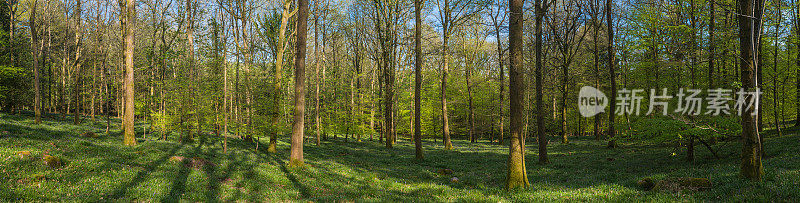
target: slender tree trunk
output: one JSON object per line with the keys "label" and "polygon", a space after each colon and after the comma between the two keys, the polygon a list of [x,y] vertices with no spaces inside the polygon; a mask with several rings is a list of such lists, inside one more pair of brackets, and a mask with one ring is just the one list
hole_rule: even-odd
{"label": "slender tree trunk", "polygon": [[[795,92],[796,96],[795,101],[796,111],[795,126],[800,126],[800,41],[799,39],[796,45],[795,68]],[[793,20],[794,24],[795,36],[800,36],[800,19],[798,19],[800,16],[800,4],[796,0],[794,3],[795,8],[793,8],[794,17]]]}
{"label": "slender tree trunk", "polygon": [[38,35],[36,28],[36,23],[37,5],[38,1],[34,1],[31,3],[30,10],[29,25],[31,36],[31,42],[32,50],[34,70],[34,88],[35,98],[34,102],[35,120],[36,125],[41,123],[41,98],[40,89],[39,58],[39,54]]}
{"label": "slender tree trunk", "polygon": [[[504,112],[505,106],[505,85],[506,87],[505,78],[505,68],[503,65],[504,60],[503,57],[503,53],[502,46],[499,40],[498,40],[497,44],[498,60],[499,70],[500,68],[499,81],[500,85],[499,86],[500,90],[499,91],[500,97],[499,108],[500,106],[499,115],[500,119],[499,120],[499,132],[500,130],[499,139],[499,143],[497,144],[502,144],[504,135],[504,128],[505,116]],[[500,27],[499,23],[494,20],[495,36],[497,40],[500,39]],[[503,12],[499,8],[497,12]],[[495,140],[491,139],[490,143]]]}
{"label": "slender tree trunk", "polygon": [[291,141],[291,147],[289,161],[290,166],[304,166],[303,153],[304,117],[305,109],[305,69],[306,47],[307,27],[308,5],[308,0],[298,0],[298,13],[296,27],[297,33],[296,37],[295,52],[297,55],[295,59],[295,79],[294,114]]}
{"label": "slender tree trunk", "polygon": [[441,102],[442,118],[443,140],[446,150],[449,150],[453,148],[450,138],[449,120],[448,117],[446,92],[447,86],[447,78],[449,66],[449,54],[446,53],[449,51],[447,44],[449,37],[445,33],[444,39],[443,52],[443,56],[444,60],[442,68],[441,94]]}
{"label": "slender tree trunk", "polygon": [[472,91],[472,85],[470,77],[472,73],[471,69],[474,62],[474,57],[469,56],[471,61],[465,66],[465,78],[468,96],[469,120],[469,136],[470,142],[475,143],[477,139],[475,135],[475,118],[474,105]]}
{"label": "slender tree trunk", "polygon": [[136,141],[134,131],[134,66],[133,60],[134,38],[133,26],[136,18],[134,0],[119,0],[120,6],[121,9],[125,9],[122,22],[123,24],[124,44],[125,76],[124,80],[125,92],[125,107],[124,109],[125,113],[123,118],[124,138],[124,144],[130,146],[136,145]]}
{"label": "slender tree trunk", "polygon": [[779,47],[779,31],[781,23],[780,23],[783,19],[781,5],[780,1],[776,1],[776,11],[778,18],[774,28],[775,30],[774,37],[775,35],[774,44],[773,69],[773,74],[775,74],[773,81],[773,88],[772,86],[773,93],[772,97],[773,103],[773,119],[775,128],[778,132],[778,136],[782,136],[781,126],[778,120],[779,117],[778,112],[778,72],[777,66],[778,68],[779,57],[778,53]]}
{"label": "slender tree trunk", "polygon": [[73,85],[73,95],[75,106],[74,114],[73,119],[73,124],[77,126],[80,122],[81,99],[80,95],[82,83],[81,79],[82,77],[82,63],[80,62],[81,58],[81,19],[81,0],[77,0],[74,14],[75,32],[74,38],[76,47],[74,63],[75,63],[75,68],[74,72],[75,78],[75,82]]}
{"label": "slender tree trunk", "polygon": [[[542,43],[542,21],[547,9],[542,4],[541,0],[535,0],[535,35],[535,51],[536,55],[535,64],[536,89],[537,123],[537,132],[539,156],[539,164],[546,164],[550,162],[547,156],[547,146],[548,140],[544,130],[545,130],[544,119],[544,107],[542,99],[543,95],[543,86],[542,82],[543,78]],[[515,91],[513,87],[509,87],[510,92]],[[520,0],[510,0],[510,3],[515,2]],[[514,10],[510,15],[514,15]],[[515,111],[510,110],[511,114]],[[520,21],[522,19],[516,19]],[[522,43],[520,39],[520,43]]]}
{"label": "slender tree trunk", "polygon": [[415,19],[414,50],[415,57],[414,100],[414,122],[413,126],[414,130],[413,138],[415,146],[415,158],[421,161],[424,157],[422,149],[421,136],[421,101],[422,71],[423,60],[422,59],[421,31],[422,21],[421,12],[423,5],[423,0],[414,0],[415,10]]}
{"label": "slender tree trunk", "polygon": [[[763,3],[759,0],[738,0],[738,13],[743,14],[738,16],[739,26],[740,57],[741,65],[741,79],[744,91],[752,92],[756,89],[756,84],[754,74],[756,66],[756,58],[755,53],[758,39],[760,38],[759,28],[755,26],[757,19],[753,19],[747,16],[759,16],[758,13],[763,7]],[[744,178],[755,181],[761,181],[763,174],[763,167],[761,159],[759,134],[757,130],[756,117],[754,117],[754,108],[745,108],[741,115],[742,133],[742,148],[740,173]],[[747,95],[744,99],[745,103],[755,104],[756,100],[753,95]]]}
{"label": "slender tree trunk", "polygon": [[314,55],[315,75],[314,73],[315,93],[314,95],[315,99],[315,106],[314,110],[315,122],[316,145],[318,146],[321,144],[320,135],[320,120],[319,109],[320,107],[319,102],[319,90],[320,92],[319,83],[320,83],[319,78],[320,63],[319,59],[320,53],[319,46],[319,17],[320,13],[319,0],[314,0],[314,9],[315,13],[314,26]]}
{"label": "slender tree trunk", "polygon": [[450,138],[449,119],[447,107],[447,79],[449,68],[449,59],[450,55],[449,50],[449,35],[453,25],[450,25],[450,11],[449,0],[444,0],[444,13],[445,13],[443,25],[443,34],[442,55],[443,59],[441,87],[441,100],[442,120],[444,148],[445,150],[449,150],[453,148]]}
{"label": "slender tree trunk", "polygon": [[714,73],[716,56],[715,27],[716,22],[715,19],[716,14],[715,9],[715,4],[716,4],[715,0],[710,0],[709,5],[709,17],[708,26],[709,40],[708,38],[709,44],[709,48],[708,55],[709,53],[708,72],[708,85],[709,89],[714,89]]}
{"label": "slender tree trunk", "polygon": [[[613,17],[613,0],[606,0],[606,17],[608,37],[607,60],[607,65],[609,69],[609,73],[611,92],[610,96],[617,95],[616,72],[616,56],[614,40]],[[610,99],[610,106],[608,128],[608,134],[610,139],[608,145],[608,147],[612,148],[616,147],[615,139],[614,138],[616,134],[615,125],[615,121],[616,99]]]}
{"label": "slender tree trunk", "polygon": [[[562,94],[560,108],[561,106],[560,113],[560,125],[561,129],[560,133],[561,137],[561,144],[568,144],[567,131],[567,120],[566,122],[567,112],[566,108],[568,89],[567,87],[569,83],[568,66],[566,62],[562,67],[562,73],[563,73],[562,77],[561,92]],[[566,57],[567,53],[564,53],[563,56]]]}

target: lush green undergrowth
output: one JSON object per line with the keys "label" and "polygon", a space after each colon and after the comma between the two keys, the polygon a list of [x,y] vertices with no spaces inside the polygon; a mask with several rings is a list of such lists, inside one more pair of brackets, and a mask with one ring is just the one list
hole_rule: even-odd
{"label": "lush green undergrowth", "polygon": [[[168,141],[141,140],[137,147],[124,147],[118,131],[105,134],[105,123],[86,120],[81,127],[47,119],[37,126],[30,117],[0,114],[0,132],[5,134],[0,140],[0,201],[52,201],[61,200],[100,201],[110,200],[133,201],[205,201],[209,200],[262,202],[280,200],[327,201],[483,201],[487,202],[528,201],[779,201],[800,202],[800,136],[794,135],[766,139],[765,177],[763,182],[755,183],[738,179],[739,148],[737,142],[722,142],[715,146],[722,159],[714,159],[705,149],[697,148],[697,162],[685,163],[682,149],[637,143],[621,143],[618,149],[605,149],[605,142],[579,137],[567,145],[550,142],[550,165],[537,164],[536,142],[528,142],[527,167],[532,189],[508,192],[503,189],[508,148],[496,144],[455,141],[456,150],[445,151],[437,143],[425,142],[425,161],[414,161],[413,144],[402,138],[394,149],[385,149],[381,144],[367,140],[346,143],[341,140],[324,141],[321,146],[305,144],[306,168],[287,168],[288,146],[286,136],[279,142],[277,154],[266,154],[266,139],[257,150],[254,144],[231,138],[227,154],[222,151],[222,139],[210,136],[185,144]],[[656,180],[686,177],[707,178],[713,183],[709,190],[645,191],[637,186],[637,181],[648,177]],[[62,158],[65,166],[53,168],[43,164],[41,158],[44,154]],[[96,132],[96,138],[79,135],[88,131]],[[21,158],[19,151],[30,151],[30,155]],[[200,159],[205,164],[194,164]]]}

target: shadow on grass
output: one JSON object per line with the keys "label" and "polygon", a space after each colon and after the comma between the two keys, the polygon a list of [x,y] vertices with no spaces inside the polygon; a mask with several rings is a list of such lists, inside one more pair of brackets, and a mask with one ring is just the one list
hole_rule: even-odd
{"label": "shadow on grass", "polygon": [[166,162],[172,156],[176,154],[178,150],[183,147],[180,145],[175,145],[169,152],[165,154],[155,161],[154,161],[149,164],[142,170],[138,172],[134,178],[130,181],[124,184],[115,190],[114,193],[109,196],[112,199],[119,199],[124,197],[130,189],[136,187],[141,183],[145,181],[147,176],[156,168],[160,166]]}

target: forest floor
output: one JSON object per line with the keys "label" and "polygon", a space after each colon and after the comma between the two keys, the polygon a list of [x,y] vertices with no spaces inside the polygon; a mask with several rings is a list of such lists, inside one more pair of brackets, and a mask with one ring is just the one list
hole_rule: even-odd
{"label": "forest floor", "polygon": [[[533,189],[507,192],[503,189],[508,149],[504,146],[483,142],[475,144],[460,140],[454,141],[455,150],[445,151],[437,143],[425,142],[425,161],[414,161],[413,144],[402,138],[393,149],[387,149],[377,142],[366,139],[361,142],[324,141],[321,146],[305,144],[306,168],[287,168],[285,163],[288,156],[288,137],[282,137],[277,154],[266,154],[267,139],[262,139],[257,151],[254,144],[230,138],[228,153],[222,152],[222,139],[212,136],[185,144],[169,141],[140,140],[139,146],[124,147],[118,130],[105,135],[105,122],[86,119],[83,125],[74,126],[69,118],[63,122],[46,118],[42,124],[35,125],[31,116],[0,115],[0,201],[225,201],[265,202],[278,200],[337,201],[507,202],[512,201],[708,201],[775,201],[798,202],[800,197],[800,137],[796,134],[766,138],[765,181],[754,183],[737,178],[740,147],[737,142],[723,142],[717,146],[721,159],[715,159],[701,146],[697,148],[697,160],[693,163],[686,163],[682,150],[675,147],[623,142],[618,149],[605,149],[605,142],[576,136],[570,144],[559,144],[553,140],[549,146],[550,165],[538,165],[535,142],[528,142],[527,164],[528,176]],[[708,178],[714,186],[706,190],[668,190],[644,191],[636,182],[648,177],[658,181],[684,177]],[[46,154],[61,158],[66,162],[62,167],[52,168],[43,164],[41,157]],[[98,138],[79,136],[86,131],[97,132]],[[31,154],[21,158],[20,151],[27,151]]]}

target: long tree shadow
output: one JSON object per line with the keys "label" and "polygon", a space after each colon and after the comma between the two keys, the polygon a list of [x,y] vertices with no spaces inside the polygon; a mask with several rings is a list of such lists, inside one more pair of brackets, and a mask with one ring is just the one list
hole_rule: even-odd
{"label": "long tree shadow", "polygon": [[182,195],[186,192],[186,186],[187,180],[192,168],[186,165],[192,164],[193,158],[199,155],[200,151],[205,144],[207,140],[202,135],[198,143],[196,143],[193,149],[182,161],[178,174],[174,179],[169,194],[160,201],[165,202],[176,202],[180,200]]}
{"label": "long tree shadow", "polygon": [[110,195],[110,199],[119,199],[125,196],[130,189],[136,187],[143,182],[148,175],[156,168],[160,166],[165,162],[172,156],[176,154],[179,149],[183,147],[183,145],[175,145],[170,151],[170,152],[162,156],[158,159],[156,161],[152,162],[145,167],[144,170],[139,171],[135,177],[130,181],[126,183],[117,189]]}

